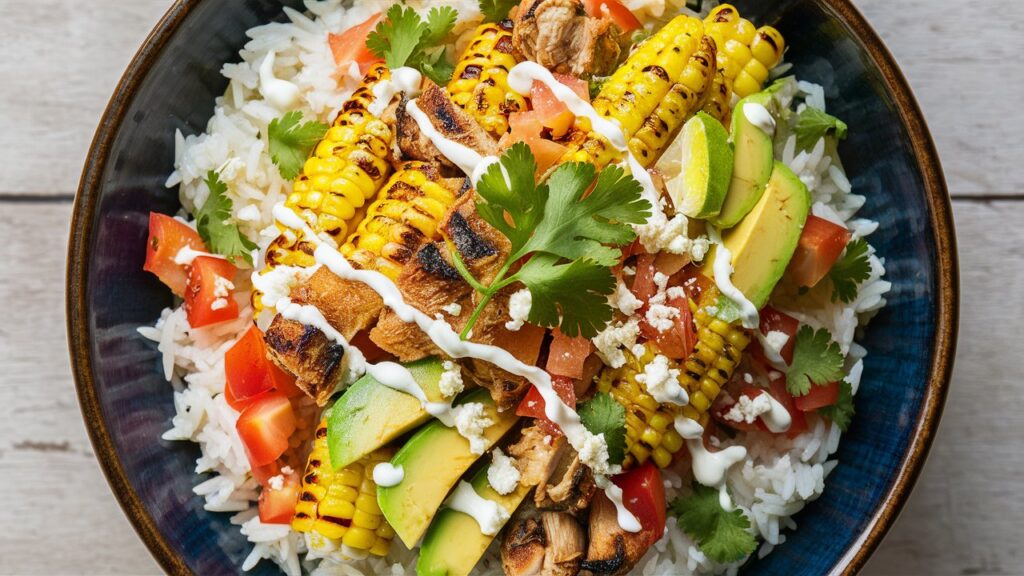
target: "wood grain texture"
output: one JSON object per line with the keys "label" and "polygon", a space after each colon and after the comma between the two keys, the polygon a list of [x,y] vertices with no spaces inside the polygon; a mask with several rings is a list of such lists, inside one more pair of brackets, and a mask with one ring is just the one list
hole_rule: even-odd
{"label": "wood grain texture", "polygon": [[[37,234],[37,230],[66,231],[71,207],[65,203],[10,202],[10,194],[72,195],[95,124],[122,70],[170,1],[164,0],[5,0],[0,3],[0,32],[6,57],[0,60],[0,146],[4,151],[0,181],[0,307],[9,319],[0,329],[0,516],[0,574],[158,574],[157,567],[119,509],[97,465],[78,410],[66,352],[63,307],[64,234]],[[1014,320],[1024,314],[1024,202],[971,202],[954,202],[961,254],[963,298],[959,354],[942,427],[925,470],[901,518],[863,572],[870,576],[917,574],[955,575],[1024,574],[1024,454],[1015,449],[1024,432],[1024,393],[1017,361],[1024,339]],[[1009,195],[1024,199],[1024,171],[1018,157],[1024,149],[1024,115],[1016,112],[1015,96],[1024,93],[1024,70],[1014,58],[1024,51],[1024,3],[1017,0],[855,0],[894,52],[922,104],[939,147],[952,193],[958,198]]]}

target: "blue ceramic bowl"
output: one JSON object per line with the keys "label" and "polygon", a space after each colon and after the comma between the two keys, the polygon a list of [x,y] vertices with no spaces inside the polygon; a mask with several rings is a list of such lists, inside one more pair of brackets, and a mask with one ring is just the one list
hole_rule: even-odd
{"label": "blue ceramic bowl", "polygon": [[[162,185],[173,164],[173,132],[200,133],[227,83],[218,73],[222,63],[235,60],[249,27],[282,17],[280,1],[178,0],[149,37],[123,77],[100,124],[85,167],[75,207],[69,253],[67,297],[70,348],[83,414],[103,469],[126,513],[160,564],[171,573],[236,574],[250,547],[224,514],[206,512],[192,492],[196,446],[160,440],[174,412],[170,390],[160,373],[158,353],[134,331],[137,326],[151,323],[172,300],[167,290],[142,268],[149,211],[172,212],[178,208],[177,194]],[[739,2],[739,9],[759,22],[776,23],[790,44],[787,56],[801,77],[826,85],[829,108],[853,128],[840,150],[855,189],[869,198],[863,214],[882,223],[872,240],[886,260],[893,287],[888,306],[872,323],[863,342],[869,350],[854,424],[844,437],[839,454],[840,464],[829,479],[824,495],[797,516],[798,530],[767,559],[750,563],[743,573],[778,575],[852,573],[862,566],[893,522],[919,472],[938,423],[953,361],[957,319],[957,262],[951,212],[937,155],[921,114],[906,83],[881,41],[847,0],[784,0]],[[266,562],[257,572],[274,573]]]}

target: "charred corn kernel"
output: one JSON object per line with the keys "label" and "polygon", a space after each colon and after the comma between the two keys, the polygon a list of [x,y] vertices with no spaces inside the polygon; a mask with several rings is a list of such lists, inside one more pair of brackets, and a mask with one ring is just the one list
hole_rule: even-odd
{"label": "charred corn kernel", "polygon": [[[373,87],[390,78],[390,70],[383,64],[376,64],[369,69],[359,87],[342,107],[340,113],[305,163],[299,177],[294,181],[292,191],[285,200],[285,206],[296,212],[315,234],[334,238],[339,245],[349,232],[362,207],[375,196],[392,170],[388,160],[393,138],[391,128],[367,110],[375,98]],[[280,235],[268,246],[263,274],[280,265],[308,267],[314,264],[313,252],[315,247],[302,230],[291,229],[278,222]],[[253,305],[257,311],[262,309],[262,296],[254,290]]]}
{"label": "charred corn kernel", "polygon": [[395,532],[387,524],[376,502],[376,486],[372,477],[373,466],[391,458],[391,452],[386,449],[379,450],[341,470],[332,468],[327,442],[326,418],[317,427],[302,483],[302,488],[292,523],[293,530],[311,534],[310,542],[320,550],[334,550],[343,544],[354,550],[365,551],[381,556],[386,555]]}
{"label": "charred corn kernel", "polygon": [[749,21],[741,17],[739,11],[731,4],[720,4],[705,19],[706,32],[713,38],[718,48],[717,55],[717,69],[723,74],[731,91],[741,98],[760,91],[769,77],[770,70],[780,63],[785,47],[783,36],[774,28],[769,26],[757,28]]}
{"label": "charred corn kernel", "polygon": [[526,109],[525,99],[510,89],[507,82],[508,73],[518,62],[514,54],[512,39],[512,21],[506,20],[498,23],[484,23],[476,29],[474,37],[457,62],[452,78],[447,87],[453,102],[465,110],[478,121],[483,128],[493,135],[499,138],[509,130],[508,117],[510,113]]}
{"label": "charred corn kernel", "polygon": [[598,390],[609,394],[626,409],[626,456],[624,467],[641,464],[650,459],[659,467],[664,468],[670,465],[674,454],[682,448],[683,440],[674,427],[675,416],[681,413],[681,407],[670,404],[661,404],[648,393],[643,384],[636,380],[636,375],[644,373],[644,367],[655,358],[653,349],[649,347],[640,359],[627,353],[627,363],[619,369],[605,368],[598,377]]}
{"label": "charred corn kernel", "polygon": [[703,111],[728,126],[731,113],[732,83],[725,75],[722,71],[718,70],[714,75],[713,82],[703,109]]}
{"label": "charred corn kernel", "polygon": [[[595,110],[602,116],[618,124],[622,129],[626,142],[642,162],[652,164],[689,115],[701,108],[692,101],[702,101],[710,80],[699,78],[711,75],[700,70],[711,67],[700,60],[708,55],[701,55],[704,26],[701,20],[687,16],[678,16],[641,44],[603,86],[593,103]],[[585,118],[578,118],[574,131],[583,134],[571,134],[564,139],[569,149],[560,161],[590,162],[600,168],[621,157],[622,153],[613,146],[606,136],[594,131]]]}
{"label": "charred corn kernel", "polygon": [[715,73],[716,47],[711,37],[706,35],[701,38],[697,49],[690,57],[685,67],[675,83],[629,142],[630,151],[644,167],[653,165],[676,136],[685,121],[702,108],[711,92]]}
{"label": "charred corn kernel", "polygon": [[363,268],[379,271],[392,279],[396,279],[404,264],[414,257],[417,248],[423,243],[439,237],[437,228],[444,215],[455,199],[455,194],[445,186],[436,166],[421,162],[409,162],[402,166],[389,180],[377,200],[368,208],[366,216],[341,248],[341,253],[352,262]]}
{"label": "charred corn kernel", "polygon": [[683,363],[680,382],[689,394],[689,404],[681,409],[683,415],[706,427],[709,418],[709,409],[723,387],[731,378],[736,367],[740,362],[743,351],[749,343],[750,337],[744,329],[736,324],[727,323],[709,314],[706,306],[695,310],[694,319],[697,329],[698,340],[694,350]]}

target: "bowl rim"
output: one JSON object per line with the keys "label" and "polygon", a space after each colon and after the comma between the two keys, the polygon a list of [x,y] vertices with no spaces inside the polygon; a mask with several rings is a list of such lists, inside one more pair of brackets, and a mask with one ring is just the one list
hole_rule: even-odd
{"label": "bowl rim", "polygon": [[[895,479],[864,529],[828,572],[833,575],[857,573],[864,566],[904,507],[934,440],[951,381],[959,319],[959,266],[951,204],[937,151],[921,110],[893,55],[851,0],[817,0],[850,28],[880,73],[908,131],[918,168],[922,175],[930,216],[932,242],[936,246],[937,319],[928,384],[914,432]],[[116,499],[136,531],[160,566],[169,574],[187,574],[192,571],[169,544],[128,479],[102,415],[94,383],[90,350],[92,335],[87,313],[88,255],[93,237],[93,224],[109,150],[122,125],[127,110],[154,62],[190,12],[204,0],[176,0],[146,38],[123,74],[105,110],[90,147],[73,207],[66,273],[66,310],[69,353],[81,411],[99,463]]]}

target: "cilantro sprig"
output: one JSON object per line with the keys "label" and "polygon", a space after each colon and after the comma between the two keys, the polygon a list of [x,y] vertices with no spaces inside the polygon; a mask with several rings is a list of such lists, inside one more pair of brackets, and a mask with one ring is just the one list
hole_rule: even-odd
{"label": "cilantro sprig", "polygon": [[511,9],[520,4],[519,0],[479,0],[478,4],[481,12],[483,14],[485,23],[495,22],[499,22],[507,18]]}
{"label": "cilantro sprig", "polygon": [[252,261],[250,252],[258,246],[241,233],[237,225],[231,222],[233,203],[227,195],[227,185],[222,181],[216,171],[210,170],[205,181],[209,191],[209,195],[205,203],[195,213],[197,231],[206,245],[215,253],[236,261],[241,258],[251,265]]}
{"label": "cilantro sprig", "polygon": [[843,378],[844,357],[838,344],[833,341],[827,328],[815,330],[805,324],[797,332],[792,361],[787,372],[787,389],[794,396],[803,396],[809,393],[812,385],[825,385]]}
{"label": "cilantro sprig", "polygon": [[615,465],[621,465],[625,456],[626,432],[625,424],[626,420],[625,408],[608,394],[599,392],[590,400],[580,406],[578,412],[581,421],[588,431],[596,435],[603,434],[608,449],[609,463]]}
{"label": "cilantro sprig", "polygon": [[454,28],[458,15],[457,11],[450,6],[434,7],[429,11],[425,21],[412,7],[404,7],[400,4],[394,4],[388,10],[385,17],[367,37],[366,46],[375,55],[384,59],[388,67],[393,69],[404,66],[409,66],[417,69],[437,84],[446,84],[451,77],[454,67],[448,59],[444,49],[439,47]]}
{"label": "cilantro sprig", "polygon": [[868,279],[871,273],[867,242],[862,237],[848,244],[843,256],[836,262],[828,273],[833,285],[832,302],[839,300],[845,303],[850,303],[856,298],[859,284]]}
{"label": "cilantro sprig", "polygon": [[297,177],[310,153],[326,133],[329,127],[327,124],[313,120],[301,123],[303,116],[300,111],[292,111],[287,113],[282,117],[271,121],[268,128],[267,137],[269,153],[273,162],[278,168],[283,179],[291,180]]}
{"label": "cilantro sprig", "polygon": [[818,414],[830,420],[845,432],[850,424],[855,413],[852,388],[851,384],[845,380],[839,383],[840,389],[838,398],[835,404],[817,409]]}
{"label": "cilantro sprig", "polygon": [[756,548],[756,539],[750,531],[750,520],[738,509],[727,511],[721,507],[719,490],[694,483],[693,494],[685,498],[677,498],[670,503],[671,515],[675,516],[678,524],[683,531],[695,540],[702,552],[709,558],[718,563],[727,563],[738,562],[753,553]]}
{"label": "cilantro sprig", "polygon": [[[614,166],[605,169],[595,178],[595,167],[581,162],[561,165],[544,184],[535,181],[536,161],[527,144],[515,143],[496,163],[489,166],[477,185],[477,211],[484,220],[508,238],[511,245],[509,255],[488,287],[474,278],[456,250],[452,250],[454,264],[462,277],[483,296],[462,333],[465,339],[485,305],[502,289],[518,282],[529,288],[533,300],[527,321],[538,326],[558,327],[568,336],[594,337],[610,320],[613,313],[606,296],[614,291],[615,281],[609,268],[619,261],[622,252],[616,247],[630,243],[636,236],[630,225],[645,222],[651,211],[650,203],[641,198],[641,185],[621,168]],[[522,264],[513,274],[511,267]]]}
{"label": "cilantro sprig", "polygon": [[796,145],[798,150],[811,150],[821,138],[830,132],[834,132],[836,138],[841,140],[846,138],[848,130],[847,124],[837,118],[810,106],[805,106],[798,116],[794,132],[796,136]]}

